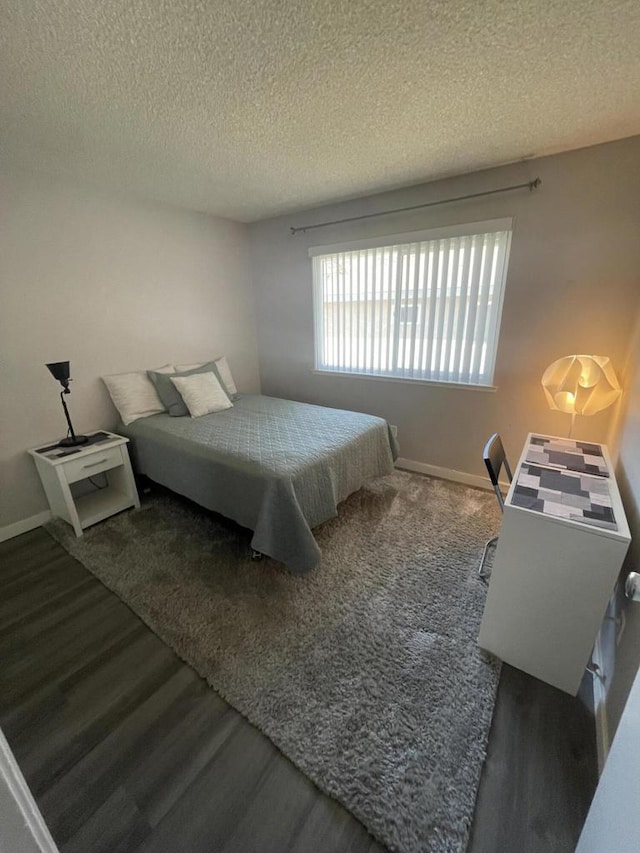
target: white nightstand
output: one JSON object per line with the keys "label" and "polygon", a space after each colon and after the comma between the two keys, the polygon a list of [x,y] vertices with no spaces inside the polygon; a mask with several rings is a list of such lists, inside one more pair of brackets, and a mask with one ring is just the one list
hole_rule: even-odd
{"label": "white nightstand", "polygon": [[[127,508],[140,506],[138,495],[127,450],[128,439],[112,433],[103,431],[89,435],[90,443],[76,448],[62,448],[55,445],[44,446],[29,451],[35,461],[53,516],[62,518],[72,525],[77,537],[83,536],[83,529]],[[71,485],[87,480],[101,474],[101,488],[88,482],[88,490],[81,485],[72,490]]]}

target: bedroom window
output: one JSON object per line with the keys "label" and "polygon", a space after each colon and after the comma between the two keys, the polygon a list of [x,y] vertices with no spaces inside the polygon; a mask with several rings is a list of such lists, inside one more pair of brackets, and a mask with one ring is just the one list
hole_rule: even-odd
{"label": "bedroom window", "polygon": [[513,222],[506,219],[430,231],[310,249],[313,268],[315,335],[315,368],[322,371],[477,385],[492,385]]}

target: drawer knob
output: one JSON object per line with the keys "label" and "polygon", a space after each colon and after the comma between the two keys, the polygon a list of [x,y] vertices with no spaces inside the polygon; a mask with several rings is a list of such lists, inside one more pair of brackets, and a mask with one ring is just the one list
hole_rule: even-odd
{"label": "drawer knob", "polygon": [[640,574],[634,572],[630,572],[627,577],[625,583],[625,594],[627,598],[636,601],[640,601]]}

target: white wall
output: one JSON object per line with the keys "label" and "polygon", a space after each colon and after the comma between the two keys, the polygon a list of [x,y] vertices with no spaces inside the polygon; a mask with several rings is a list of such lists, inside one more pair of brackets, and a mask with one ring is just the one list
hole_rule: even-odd
{"label": "white wall", "polygon": [[640,771],[640,674],[635,680],[601,777],[576,849],[577,853],[636,853],[640,847]]}
{"label": "white wall", "polygon": [[[568,416],[548,410],[539,382],[544,369],[553,359],[576,352],[609,355],[618,371],[622,367],[640,293],[640,245],[637,222],[637,201],[640,194],[640,137],[321,208],[252,225],[250,230],[257,305],[257,325],[263,393],[380,414],[398,425],[402,457],[473,474],[483,474],[480,448],[493,430],[502,432],[509,455],[515,460],[528,430],[566,435]],[[311,374],[313,359],[312,282],[308,246],[507,216],[516,217],[495,377],[497,393],[398,382]],[[523,191],[292,235],[289,227],[378,211],[525,182],[539,175],[544,184],[534,193]],[[610,414],[606,412],[577,422],[576,436],[604,441]]]}
{"label": "white wall", "polygon": [[168,362],[186,362],[226,354],[240,390],[258,391],[259,385],[246,225],[164,206],[107,196],[87,188],[66,185],[34,176],[0,175],[0,492],[0,528],[41,512],[47,505],[28,448],[62,437],[67,432],[56,384],[44,366],[47,361],[70,360],[73,380],[69,404],[76,431],[114,427],[118,418],[99,377],[105,374],[157,367]]}
{"label": "white wall", "polygon": [[640,311],[629,350],[626,369],[623,373],[625,392],[620,405],[619,418],[612,431],[611,439],[617,459],[617,476],[632,536],[632,541],[622,570],[620,588],[613,614],[617,621],[611,624],[617,629],[619,624],[624,624],[624,629],[616,648],[614,632],[602,632],[603,636],[609,637],[607,652],[607,720],[610,737],[615,732],[624,708],[631,686],[640,665],[640,603],[628,601],[622,593],[624,579],[630,571],[640,572]]}

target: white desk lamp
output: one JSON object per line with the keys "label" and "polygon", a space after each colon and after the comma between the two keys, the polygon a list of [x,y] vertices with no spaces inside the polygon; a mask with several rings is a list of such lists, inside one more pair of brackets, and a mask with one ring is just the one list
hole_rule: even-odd
{"label": "white desk lamp", "polygon": [[570,438],[572,434],[576,415],[592,415],[610,406],[621,395],[621,389],[614,370],[608,357],[585,355],[571,355],[556,360],[546,368],[541,380],[547,401],[551,409],[571,414]]}

